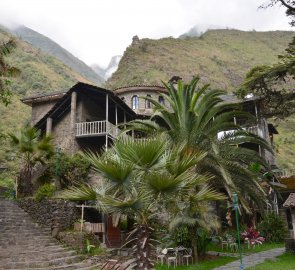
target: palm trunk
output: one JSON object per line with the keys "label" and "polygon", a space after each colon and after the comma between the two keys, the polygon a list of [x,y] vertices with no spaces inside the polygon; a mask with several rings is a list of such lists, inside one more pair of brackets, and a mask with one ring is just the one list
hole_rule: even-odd
{"label": "palm trunk", "polygon": [[150,269],[154,269],[154,266],[152,262],[150,256],[151,256],[151,252],[150,235],[151,231],[148,225],[139,225],[138,228],[137,233],[136,254],[136,262],[137,264],[136,269],[138,270],[142,270],[146,269],[146,270]]}
{"label": "palm trunk", "polygon": [[191,242],[193,250],[193,256],[194,262],[198,262],[198,250],[197,237],[196,228],[192,227],[191,230]]}
{"label": "palm trunk", "polygon": [[24,196],[31,196],[32,194],[32,184],[31,180],[32,176],[32,167],[29,165],[27,165],[21,170],[19,179],[20,179],[21,190],[21,194]]}

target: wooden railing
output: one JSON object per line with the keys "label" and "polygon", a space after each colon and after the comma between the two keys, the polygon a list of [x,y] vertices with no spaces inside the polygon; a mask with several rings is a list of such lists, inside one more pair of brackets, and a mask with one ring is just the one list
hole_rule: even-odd
{"label": "wooden railing", "polygon": [[278,178],[286,178],[295,177],[295,169],[284,169],[282,170],[276,171],[275,174]]}
{"label": "wooden railing", "polygon": [[[263,134],[262,130],[257,127],[259,126],[253,126],[249,127],[242,127],[243,130],[248,131],[248,132],[256,135],[261,137],[262,139],[263,137],[264,139]],[[228,134],[229,133],[233,133],[237,131],[235,130],[229,130],[227,131],[223,131],[218,133],[218,139],[219,139],[224,135]]]}
{"label": "wooden railing", "polygon": [[119,135],[120,131],[118,128],[111,123],[105,120],[104,121],[100,121],[86,122],[76,123],[76,137],[83,137],[94,136],[105,135],[109,135],[115,138]]}

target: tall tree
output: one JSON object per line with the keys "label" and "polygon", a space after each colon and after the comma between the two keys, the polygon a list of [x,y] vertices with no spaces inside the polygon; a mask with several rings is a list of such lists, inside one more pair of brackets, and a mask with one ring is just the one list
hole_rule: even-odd
{"label": "tall tree", "polygon": [[[295,36],[289,44],[284,55],[278,55],[278,62],[272,65],[263,65],[254,67],[248,72],[244,81],[237,91],[236,90],[237,95],[243,98],[248,94],[253,94],[263,98],[265,104],[264,109],[264,113],[269,116],[273,116],[281,118],[287,117],[295,113],[295,89],[294,85],[295,75]],[[286,15],[291,19],[290,24],[293,28],[295,25],[295,0],[271,0],[260,7],[263,8],[267,8],[279,4],[286,9]]]}
{"label": "tall tree", "polygon": [[20,171],[18,184],[19,186],[19,193],[24,196],[31,196],[33,191],[33,187],[32,180],[34,167],[35,169],[38,164],[45,164],[50,158],[54,153],[54,148],[52,142],[52,137],[48,136],[42,137],[40,131],[33,128],[28,127],[14,133],[9,133],[8,136],[10,137],[12,146],[15,150],[16,154],[20,159],[21,166]]}
{"label": "tall tree", "polygon": [[114,219],[117,223],[121,215],[126,215],[136,220],[136,226],[132,234],[135,234],[136,248],[135,256],[137,264],[136,269],[152,269],[153,265],[150,259],[151,246],[150,237],[152,229],[150,226],[151,219],[155,219],[162,212],[166,211],[172,215],[176,213],[174,211],[176,205],[193,203],[195,207],[195,213],[199,215],[201,220],[204,213],[198,205],[205,204],[209,201],[223,199],[225,198],[206,185],[211,176],[196,174],[194,168],[205,155],[203,152],[198,155],[190,155],[184,154],[184,148],[171,148],[167,144],[167,140],[164,136],[146,140],[136,140],[124,139],[115,142],[112,148],[99,157],[89,153],[86,156],[98,173],[103,177],[103,181],[99,187],[74,187],[64,192],[60,197],[75,200],[96,200],[96,203],[104,212],[112,214]]}
{"label": "tall tree", "polygon": [[201,173],[208,172],[212,173],[216,176],[213,181],[215,185],[225,190],[230,199],[233,192],[238,193],[242,205],[247,212],[251,211],[247,198],[251,197],[262,209],[266,199],[265,194],[259,182],[258,174],[250,169],[251,163],[258,163],[267,169],[269,165],[253,150],[247,149],[243,147],[237,147],[247,143],[255,143],[271,151],[267,142],[261,138],[244,130],[234,122],[234,117],[239,118],[248,119],[249,123],[255,124],[253,117],[247,113],[240,110],[239,105],[222,102],[221,95],[226,94],[222,91],[216,90],[208,90],[209,84],[202,87],[196,87],[200,78],[195,78],[188,84],[184,84],[180,79],[176,88],[173,84],[165,84],[168,94],[164,95],[166,102],[166,106],[153,99],[149,99],[154,106],[154,113],[151,120],[136,120],[130,123],[127,130],[138,130],[152,136],[155,133],[166,133],[173,145],[184,144],[187,153],[192,153],[201,151],[207,153],[206,157],[197,165],[196,170]]}
{"label": "tall tree", "polygon": [[243,98],[248,94],[252,94],[263,98],[264,105],[264,114],[270,117],[273,116],[281,118],[287,117],[295,113],[295,89],[294,85],[295,75],[295,36],[286,50],[285,54],[278,56],[278,62],[272,65],[263,65],[252,68],[247,74],[243,83],[236,92],[239,97]]}
{"label": "tall tree", "polygon": [[10,103],[11,97],[11,91],[9,90],[9,86],[11,82],[10,78],[18,76],[20,74],[20,70],[17,68],[7,63],[6,58],[6,57],[10,55],[16,47],[16,42],[12,39],[7,42],[0,45],[0,102],[4,103],[6,106]]}

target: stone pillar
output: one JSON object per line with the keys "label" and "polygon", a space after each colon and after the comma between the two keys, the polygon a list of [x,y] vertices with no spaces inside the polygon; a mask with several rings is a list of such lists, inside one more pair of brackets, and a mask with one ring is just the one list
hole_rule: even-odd
{"label": "stone pillar", "polygon": [[50,117],[48,117],[46,123],[46,134],[47,136],[51,134],[52,130],[52,118]]}
{"label": "stone pillar", "polygon": [[77,94],[76,92],[72,92],[71,99],[71,111],[70,122],[71,132],[74,132],[75,130],[76,119],[77,103]]}

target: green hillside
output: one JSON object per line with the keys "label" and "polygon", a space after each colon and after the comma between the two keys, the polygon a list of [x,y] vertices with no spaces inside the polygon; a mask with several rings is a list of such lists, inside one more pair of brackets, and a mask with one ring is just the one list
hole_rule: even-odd
{"label": "green hillside", "polygon": [[16,36],[27,42],[31,44],[36,48],[40,49],[44,52],[58,59],[71,68],[76,72],[80,74],[88,80],[93,84],[100,85],[104,82],[104,79],[98,75],[95,71],[79,59],[63,48],[58,44],[52,40],[45,36],[31,29],[24,26],[21,26],[11,31],[16,35]]}
{"label": "green hillside", "polygon": [[[0,103],[0,132],[6,132],[13,131],[22,126],[30,121],[30,107],[20,102],[20,98],[26,95],[54,91],[61,89],[67,89],[72,86],[78,81],[90,82],[58,60],[50,56],[35,48],[31,45],[18,39],[17,40],[18,47],[7,60],[12,65],[18,67],[21,71],[21,75],[17,78],[12,80],[11,88],[14,94],[14,96],[11,104],[7,107]],[[8,33],[0,29],[0,44],[6,41],[11,37]],[[7,156],[5,153],[10,150],[4,146],[0,148],[0,165],[2,160],[5,160]]]}
{"label": "green hillside", "polygon": [[[210,30],[199,37],[188,37],[181,39],[169,38],[165,38],[157,40],[145,39],[135,40],[126,50],[120,62],[118,69],[106,83],[107,87],[113,89],[122,86],[140,84],[161,84],[161,80],[168,81],[172,76],[177,75],[188,81],[195,75],[199,75],[203,83],[210,83],[212,88],[218,88],[231,92],[240,84],[251,67],[258,65],[275,63],[277,60],[277,55],[283,53],[288,44],[292,38],[295,32],[287,31],[259,32],[252,31],[248,32],[235,30]],[[276,136],[278,163],[285,167],[295,167],[295,118],[292,118],[287,121],[280,123],[279,128],[280,135]]]}

